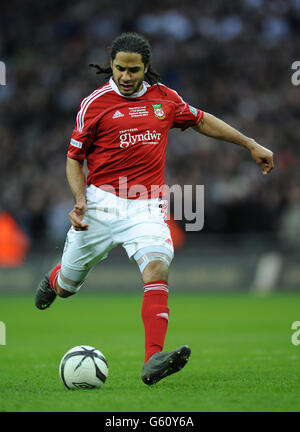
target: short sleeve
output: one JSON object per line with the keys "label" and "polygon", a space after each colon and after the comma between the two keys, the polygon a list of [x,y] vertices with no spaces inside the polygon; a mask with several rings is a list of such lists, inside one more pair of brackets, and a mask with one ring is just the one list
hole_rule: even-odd
{"label": "short sleeve", "polygon": [[81,104],[78,111],[77,115],[74,129],[72,133],[68,149],[67,156],[70,158],[80,160],[85,160],[87,151],[94,140],[95,132],[95,111],[92,106],[87,106],[84,100]]}
{"label": "short sleeve", "polygon": [[203,111],[190,105],[186,102],[175,92],[175,98],[174,100],[176,105],[174,115],[173,123],[172,128],[180,128],[184,130],[189,127],[197,125],[201,120],[204,114]]}

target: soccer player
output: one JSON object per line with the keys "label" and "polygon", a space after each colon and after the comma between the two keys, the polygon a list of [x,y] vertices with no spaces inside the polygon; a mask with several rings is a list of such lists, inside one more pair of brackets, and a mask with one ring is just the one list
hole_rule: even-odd
{"label": "soccer player", "polygon": [[[67,297],[78,292],[94,265],[108,256],[110,249],[122,244],[130,258],[138,263],[144,287],[141,315],[145,331],[145,359],[142,371],[142,379],[148,386],[181,369],[187,363],[191,350],[186,344],[170,352],[162,352],[168,325],[169,314],[168,301],[168,269],[173,257],[173,245],[166,219],[166,203],[164,189],[164,167],[168,131],[174,127],[184,129],[192,127],[196,132],[245,147],[266,175],[273,167],[273,153],[214,116],[188,104],[174,91],[159,82],[159,75],[152,69],[150,43],[143,37],[135,33],[123,33],[115,39],[111,47],[109,68],[97,66],[98,72],[110,76],[109,81],[85,98],[80,105],[67,154],[66,173],[69,185],[75,199],[75,204],[69,215],[71,227],[68,233],[61,262],[46,274],[37,288],[35,303],[39,309],[47,309],[57,296]],[[84,160],[87,160],[88,174],[86,180],[84,170]]]}

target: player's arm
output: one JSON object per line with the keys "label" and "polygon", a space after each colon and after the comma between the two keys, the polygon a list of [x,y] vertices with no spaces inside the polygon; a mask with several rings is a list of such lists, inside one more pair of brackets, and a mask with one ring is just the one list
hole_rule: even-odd
{"label": "player's arm", "polygon": [[257,143],[255,140],[244,135],[223,121],[208,113],[204,112],[202,119],[193,129],[207,136],[236,144],[244,147],[250,151],[253,159],[262,169],[263,174],[267,174],[274,167],[273,152]]}
{"label": "player's arm", "polygon": [[75,199],[75,204],[73,208],[69,214],[69,219],[76,231],[87,230],[88,228],[88,224],[83,223],[82,220],[83,219],[87,209],[85,196],[86,184],[84,169],[84,164],[83,160],[74,159],[67,157],[66,166],[66,174],[69,185],[73,195]]}

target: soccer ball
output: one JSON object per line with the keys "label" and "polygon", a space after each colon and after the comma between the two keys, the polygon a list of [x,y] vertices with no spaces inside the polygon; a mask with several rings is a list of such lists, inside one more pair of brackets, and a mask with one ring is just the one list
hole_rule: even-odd
{"label": "soccer ball", "polygon": [[86,389],[99,388],[104,384],[108,375],[108,365],[105,357],[100,351],[93,347],[85,345],[81,345],[73,348],[66,352],[66,353],[61,360],[59,367],[59,374],[63,383],[67,389],[77,389],[82,388]]}

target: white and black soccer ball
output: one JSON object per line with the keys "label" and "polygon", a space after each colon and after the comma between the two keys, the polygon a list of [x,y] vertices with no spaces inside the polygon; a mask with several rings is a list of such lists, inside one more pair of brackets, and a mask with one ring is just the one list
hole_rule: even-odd
{"label": "white and black soccer ball", "polygon": [[101,388],[106,380],[108,373],[108,365],[105,357],[102,352],[93,347],[85,345],[77,346],[69,350],[62,358],[59,367],[59,372],[61,380],[67,389],[78,389],[82,388],[86,389]]}

